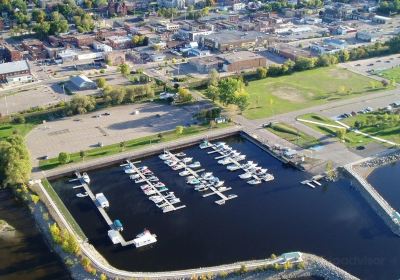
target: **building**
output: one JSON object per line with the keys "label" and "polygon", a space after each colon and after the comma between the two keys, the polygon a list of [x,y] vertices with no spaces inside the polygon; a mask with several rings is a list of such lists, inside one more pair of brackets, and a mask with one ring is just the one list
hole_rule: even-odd
{"label": "building", "polygon": [[5,61],[8,62],[18,61],[23,59],[23,57],[22,53],[13,46],[5,43],[2,47],[3,47],[2,52],[2,56]]}
{"label": "building", "polygon": [[44,46],[43,42],[37,39],[24,39],[22,42],[22,48],[26,51],[27,51],[31,60],[39,60],[46,59],[47,57],[47,53],[44,47]]}
{"label": "building", "polygon": [[259,67],[265,67],[267,62],[265,57],[249,51],[242,51],[226,54],[220,55],[219,58],[223,61],[222,70],[226,72],[239,72],[244,70],[251,69]]}
{"label": "building", "polygon": [[376,36],[372,35],[370,32],[366,31],[360,31],[356,33],[356,38],[359,40],[367,42],[375,42],[377,40]]}
{"label": "building", "polygon": [[111,51],[113,52],[106,53],[105,58],[109,65],[113,65],[114,66],[119,65],[125,63],[126,59],[125,53],[121,51]]}
{"label": "building", "polygon": [[115,16],[113,15],[122,16],[126,16],[128,11],[128,7],[125,1],[113,0],[109,0],[107,10],[110,16]]}
{"label": "building", "polygon": [[57,53],[56,57],[60,59],[62,63],[74,61],[78,59],[78,53],[70,49],[64,49],[66,50],[62,50]]}
{"label": "building", "polygon": [[73,76],[70,80],[71,83],[77,88],[81,90],[88,89],[93,89],[97,88],[96,83],[91,80],[85,76],[84,75],[80,75],[78,76]]}
{"label": "building", "polygon": [[114,49],[125,49],[130,47],[132,42],[131,43],[131,38],[127,36],[113,36],[108,38],[108,45],[109,45]]}
{"label": "building", "polygon": [[111,37],[116,36],[127,36],[127,30],[120,28],[116,29],[100,29],[100,30],[96,32],[95,37],[96,40],[100,41],[104,41]]}
{"label": "building", "polygon": [[183,9],[185,6],[185,0],[158,0],[157,2],[159,7],[168,8],[174,8]]}
{"label": "building", "polygon": [[92,47],[93,45],[93,49],[97,51],[106,52],[112,52],[113,48],[112,47],[107,45],[103,43],[97,42],[99,41],[94,41]]}
{"label": "building", "polygon": [[79,34],[81,35],[76,35],[72,36],[72,40],[73,44],[74,44],[78,47],[84,47],[91,46],[93,43],[95,39],[95,37],[94,35],[86,34]]}
{"label": "building", "polygon": [[391,18],[377,15],[375,15],[372,19],[372,21],[376,23],[385,24],[391,21]]}
{"label": "building", "polygon": [[19,60],[21,61],[16,61],[4,63],[0,64],[0,82],[9,82],[7,83],[14,82],[25,82],[32,81],[32,76],[31,74],[29,65],[26,60]]}
{"label": "building", "polygon": [[244,32],[233,30],[225,30],[222,32],[220,32],[201,37],[200,44],[206,47],[223,52],[238,49],[249,49],[253,47],[266,45],[268,43],[267,36],[262,33],[254,31]]}
{"label": "building", "polygon": [[300,49],[288,44],[282,43],[278,43],[268,47],[269,51],[278,55],[285,58],[289,59],[293,61],[297,59],[299,57],[311,57],[311,56],[310,52]]}
{"label": "building", "polygon": [[206,57],[201,57],[189,60],[189,64],[191,65],[200,73],[206,74],[210,72],[213,69],[220,69],[222,66],[222,60],[215,56],[208,56]]}

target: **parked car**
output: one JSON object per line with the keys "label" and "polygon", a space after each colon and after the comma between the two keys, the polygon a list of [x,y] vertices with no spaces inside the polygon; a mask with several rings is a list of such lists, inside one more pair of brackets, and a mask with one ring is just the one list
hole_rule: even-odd
{"label": "parked car", "polygon": [[103,116],[110,116],[112,114],[108,112],[105,113],[103,113]]}

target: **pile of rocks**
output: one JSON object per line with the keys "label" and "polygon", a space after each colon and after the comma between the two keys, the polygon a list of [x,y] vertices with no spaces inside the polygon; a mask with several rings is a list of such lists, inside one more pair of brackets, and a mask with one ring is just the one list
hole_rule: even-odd
{"label": "pile of rocks", "polygon": [[383,157],[375,158],[373,159],[362,163],[362,164],[359,165],[362,167],[376,167],[384,165],[392,162],[399,161],[400,159],[400,151],[397,152]]}

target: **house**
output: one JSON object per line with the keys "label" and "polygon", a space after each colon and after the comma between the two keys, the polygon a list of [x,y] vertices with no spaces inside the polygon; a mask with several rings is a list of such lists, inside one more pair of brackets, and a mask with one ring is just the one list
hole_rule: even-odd
{"label": "house", "polygon": [[32,81],[32,76],[31,74],[29,65],[26,60],[19,60],[21,61],[16,61],[4,63],[0,64],[0,82],[5,82],[9,83],[18,82],[27,82]]}
{"label": "house", "polygon": [[114,49],[125,49],[130,47],[131,45],[131,38],[127,36],[112,36],[108,38],[109,45]]}
{"label": "house", "polygon": [[80,75],[78,76],[73,76],[70,80],[71,83],[77,88],[81,90],[89,89],[93,89],[97,88],[97,84],[85,76],[84,75]]}
{"label": "house", "polygon": [[95,195],[96,201],[100,207],[105,208],[109,207],[109,203],[107,199],[106,198],[103,193],[98,193]]}

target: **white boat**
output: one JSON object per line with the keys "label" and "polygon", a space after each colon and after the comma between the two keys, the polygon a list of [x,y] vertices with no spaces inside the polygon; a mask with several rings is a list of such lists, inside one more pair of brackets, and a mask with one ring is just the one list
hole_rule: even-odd
{"label": "white boat", "polygon": [[155,176],[152,176],[148,178],[149,181],[154,182],[158,182],[159,180],[159,178]]}
{"label": "white boat", "polygon": [[134,244],[136,248],[142,247],[153,243],[157,242],[156,236],[155,234],[151,234],[150,231],[149,231],[145,229],[142,233],[138,234],[134,240],[133,239],[133,244]]}
{"label": "white boat", "polygon": [[223,146],[227,145],[226,144],[225,142],[219,142],[215,143],[215,145],[217,148]]}
{"label": "white boat", "polygon": [[186,176],[186,180],[187,182],[191,180],[197,178],[195,176],[191,175],[187,177]]}
{"label": "white boat", "polygon": [[189,170],[186,169],[180,172],[179,173],[180,176],[186,176],[190,175],[190,174]]}
{"label": "white boat", "polygon": [[255,175],[263,175],[267,173],[268,169],[258,168],[256,168],[254,172]]}
{"label": "white boat", "polygon": [[90,184],[90,180],[91,181],[89,176],[85,171],[82,175],[82,177],[83,181],[87,184]]}
{"label": "white boat", "polygon": [[164,154],[160,154],[159,157],[161,160],[166,160],[170,158],[172,156],[168,153],[162,153]]}
{"label": "white boat", "polygon": [[171,167],[177,164],[178,162],[179,161],[170,160],[166,160],[168,161],[164,161],[164,163]]}
{"label": "white boat", "polygon": [[200,149],[204,149],[209,147],[212,145],[206,140],[205,140],[199,145]]}
{"label": "white boat", "polygon": [[145,172],[143,171],[148,170],[148,167],[146,166],[141,166],[143,167],[139,167],[138,170],[142,172]]}
{"label": "white boat", "polygon": [[163,201],[163,198],[160,196],[152,196],[148,198],[150,199],[149,200],[153,201],[155,203],[159,203]]}
{"label": "white boat", "polygon": [[226,157],[220,160],[218,160],[218,163],[223,165],[227,165],[227,164],[231,163],[231,159],[230,157]]}
{"label": "white boat", "polygon": [[161,187],[165,187],[165,184],[161,182],[156,182],[158,183],[154,184],[154,187],[161,188]]}
{"label": "white boat", "polygon": [[164,196],[165,198],[170,199],[175,198],[175,196],[174,192],[170,192]]}
{"label": "white boat", "polygon": [[185,168],[185,165],[181,163],[175,165],[171,168],[176,171],[177,170],[179,170]]}
{"label": "white boat", "polygon": [[176,208],[173,207],[175,206],[169,205],[167,206],[166,206],[162,208],[163,212],[164,213],[172,211]]}
{"label": "white boat", "polygon": [[79,193],[75,195],[80,198],[87,197],[88,195],[88,193],[86,192],[84,193]]}
{"label": "white boat", "polygon": [[195,188],[195,190],[201,192],[206,191],[210,188],[209,187],[202,185],[204,186],[198,187],[200,188]]}
{"label": "white boat", "polygon": [[246,155],[238,155],[240,156],[235,156],[233,159],[238,162],[242,161],[246,159]]}
{"label": "white boat", "polygon": [[147,169],[146,169],[141,173],[144,175],[153,175],[153,172],[151,170]]}
{"label": "white boat", "polygon": [[260,184],[262,181],[261,180],[256,178],[256,179],[251,180],[247,182],[248,184],[255,185]]}
{"label": "white boat", "polygon": [[146,189],[145,188],[144,193],[149,196],[152,195],[156,194],[157,192],[153,189]]}
{"label": "white boat", "polygon": [[157,207],[161,208],[165,207],[169,205],[169,203],[165,202],[161,204],[157,204],[156,203]]}
{"label": "white boat", "polygon": [[205,172],[201,174],[201,178],[208,180],[206,179],[213,177],[213,173],[211,172]]}
{"label": "white boat", "polygon": [[227,168],[227,169],[231,171],[235,171],[241,168],[239,167],[241,166],[234,164],[230,164],[232,165],[228,165]]}
{"label": "white boat", "polygon": [[135,170],[131,168],[127,168],[129,169],[125,169],[124,172],[127,174],[132,174],[136,173],[136,170]]}
{"label": "white boat", "polygon": [[142,190],[151,189],[151,186],[147,184],[145,185],[140,186],[140,187]]}
{"label": "white boat", "polygon": [[168,201],[172,204],[180,203],[181,202],[179,198],[173,198]]}
{"label": "white boat", "polygon": [[195,178],[190,180],[186,183],[193,185],[196,185],[200,183],[201,181],[199,179]]}
{"label": "white boat", "polygon": [[134,180],[140,178],[140,175],[138,174],[134,174],[129,176],[130,178],[130,179]]}
{"label": "white boat", "polygon": [[242,179],[247,179],[252,177],[253,176],[252,173],[248,172],[241,174],[238,176]]}
{"label": "white boat", "polygon": [[218,191],[222,192],[223,191],[227,190],[228,188],[224,186],[222,186],[218,188]]}
{"label": "white boat", "polygon": [[182,162],[187,163],[191,162],[193,159],[192,157],[186,157],[182,159]]}
{"label": "white boat", "polygon": [[178,152],[180,153],[176,153],[175,156],[178,157],[184,157],[187,155],[183,152]]}
{"label": "white boat", "polygon": [[145,179],[141,178],[136,180],[135,179],[135,183],[140,183],[145,182]]}
{"label": "white boat", "polygon": [[188,165],[189,168],[197,168],[201,167],[201,163],[198,161],[197,161],[193,163]]}
{"label": "white boat", "polygon": [[268,173],[266,174],[263,176],[262,175],[262,180],[267,181],[265,182],[270,181],[274,180],[274,176],[272,174]]}
{"label": "white boat", "polygon": [[214,186],[217,187],[221,187],[224,183],[224,181],[218,181],[214,183]]}

